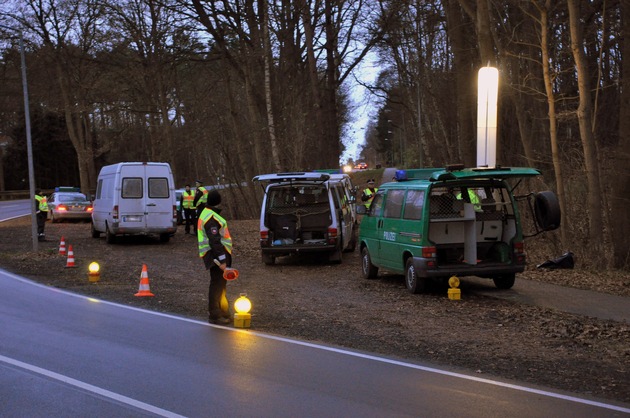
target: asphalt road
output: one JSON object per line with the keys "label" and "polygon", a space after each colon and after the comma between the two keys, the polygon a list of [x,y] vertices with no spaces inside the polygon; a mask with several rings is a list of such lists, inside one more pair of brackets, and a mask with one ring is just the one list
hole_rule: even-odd
{"label": "asphalt road", "polygon": [[566,416],[579,417],[625,416],[630,413],[630,405],[614,404],[505,381],[497,381],[422,364],[412,363],[282,338],[250,331],[216,326],[194,320],[147,311],[92,299],[37,284],[0,269],[0,417],[95,416],[183,416],[332,417],[336,416],[389,417],[405,416],[528,417]]}
{"label": "asphalt road", "polygon": [[368,417],[419,416],[516,417],[571,416],[576,417],[615,416],[630,412],[628,408],[551,392],[541,388],[531,388],[432,368],[428,365],[414,364],[246,331],[209,325],[198,321],[151,312],[95,300],[36,284],[0,270],[0,397],[0,417],[75,416],[140,416],[144,415],[205,417],[218,415],[291,417],[300,416],[357,416]]}

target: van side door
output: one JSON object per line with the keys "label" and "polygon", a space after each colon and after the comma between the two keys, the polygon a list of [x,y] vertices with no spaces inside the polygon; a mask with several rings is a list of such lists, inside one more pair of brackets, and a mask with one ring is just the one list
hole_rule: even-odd
{"label": "van side door", "polygon": [[379,190],[374,197],[367,213],[362,218],[360,222],[360,238],[367,246],[373,264],[380,267],[381,263],[380,251],[382,234],[382,212],[383,204],[386,193],[384,190]]}
{"label": "van side door", "polygon": [[400,241],[402,229],[401,218],[405,194],[405,189],[393,189],[388,191],[383,210],[382,223],[382,229],[380,253],[381,261],[384,267],[395,272],[401,272],[404,268],[402,261],[402,254]]}

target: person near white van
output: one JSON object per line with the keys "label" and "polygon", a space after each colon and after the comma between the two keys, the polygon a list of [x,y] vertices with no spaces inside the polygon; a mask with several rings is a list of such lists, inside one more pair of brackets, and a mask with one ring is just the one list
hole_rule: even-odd
{"label": "person near white van", "polygon": [[193,204],[196,209],[197,213],[197,219],[199,218],[206,205],[208,193],[208,191],[203,185],[202,180],[196,180],[195,184],[196,188],[195,196]]}

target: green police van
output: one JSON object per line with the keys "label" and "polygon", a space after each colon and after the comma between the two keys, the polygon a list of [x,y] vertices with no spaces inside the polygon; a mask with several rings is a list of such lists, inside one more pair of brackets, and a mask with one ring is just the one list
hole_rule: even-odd
{"label": "green police van", "polygon": [[557,229],[560,224],[560,211],[555,193],[548,191],[515,197],[513,191],[522,179],[541,175],[535,168],[508,167],[486,168],[464,168],[460,165],[451,167],[407,170],[405,181],[392,182],[381,185],[369,209],[358,207],[357,212],[364,215],[360,223],[359,243],[362,259],[362,274],[366,279],[376,278],[379,269],[405,275],[406,288],[413,293],[424,292],[428,279],[445,280],[452,276],[475,276],[492,279],[498,288],[509,289],[514,285],[516,273],[524,272],[526,261],[523,232],[516,200],[525,200],[537,225],[536,232]]}

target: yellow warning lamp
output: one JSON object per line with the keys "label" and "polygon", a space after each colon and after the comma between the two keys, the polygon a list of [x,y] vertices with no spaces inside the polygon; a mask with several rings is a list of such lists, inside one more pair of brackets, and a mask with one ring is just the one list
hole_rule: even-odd
{"label": "yellow warning lamp", "polygon": [[252,306],[250,301],[245,293],[241,293],[239,298],[235,301],[234,306],[235,311],[234,318],[234,328],[249,328],[251,324],[251,316],[250,311]]}
{"label": "yellow warning lamp", "polygon": [[98,263],[97,262],[93,262],[89,264],[88,269],[89,270],[88,277],[89,282],[90,282],[94,283],[99,281],[100,279],[100,267]]}
{"label": "yellow warning lamp", "polygon": [[460,284],[460,280],[455,276],[453,276],[449,278],[448,283],[450,287],[448,290],[448,298],[451,300],[460,300],[461,298],[461,290],[458,288]]}

